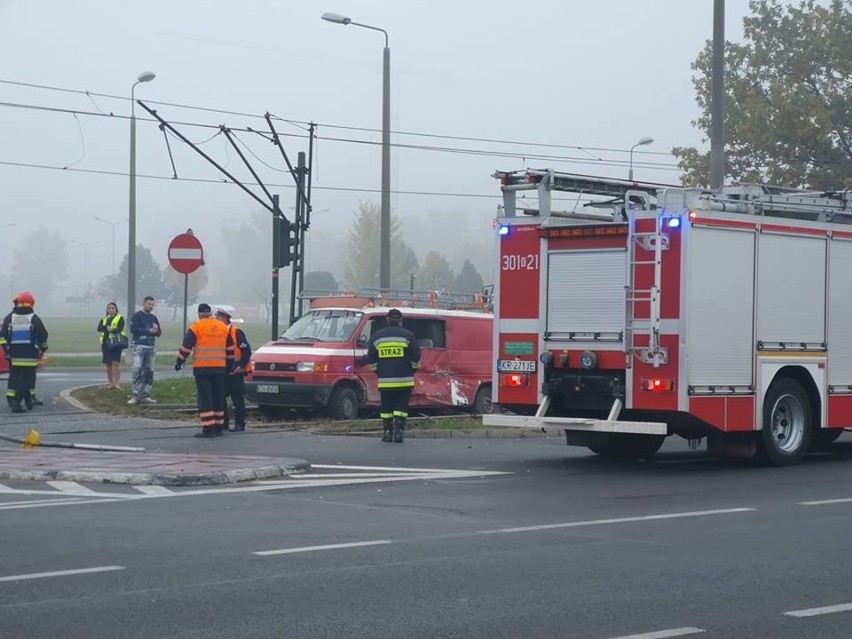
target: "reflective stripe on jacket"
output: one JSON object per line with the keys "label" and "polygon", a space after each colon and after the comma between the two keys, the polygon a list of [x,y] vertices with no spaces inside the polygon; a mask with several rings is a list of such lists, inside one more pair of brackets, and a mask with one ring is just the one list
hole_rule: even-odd
{"label": "reflective stripe on jacket", "polygon": [[229,333],[234,346],[234,357],[235,365],[243,368],[242,372],[237,374],[247,374],[253,372],[253,366],[250,360],[251,354],[251,348],[244,333],[231,323],[228,327]]}
{"label": "reflective stripe on jacket", "polygon": [[400,326],[388,326],[374,333],[371,339],[366,357],[366,363],[377,372],[379,389],[410,388],[414,386],[414,372],[419,366],[421,354],[419,346],[413,333]]}
{"label": "reflective stripe on jacket", "polygon": [[126,323],[122,326],[120,332],[118,329],[119,325],[123,323],[123,318],[119,313],[114,316],[111,321],[108,315],[102,318],[100,323],[106,330],[102,331],[99,340],[102,345],[108,332],[118,332],[122,335],[127,336]]}
{"label": "reflective stripe on jacket", "polygon": [[211,317],[207,317],[198,320],[190,326],[178,353],[178,360],[183,361],[192,353],[194,370],[212,374],[219,373],[225,373],[229,363],[233,362],[234,348],[228,329],[222,322]]}

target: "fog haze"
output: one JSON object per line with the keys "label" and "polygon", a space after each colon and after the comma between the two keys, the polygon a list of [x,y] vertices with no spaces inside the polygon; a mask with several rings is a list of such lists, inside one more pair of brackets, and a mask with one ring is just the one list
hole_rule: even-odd
{"label": "fog haze", "polygon": [[[67,243],[68,271],[57,274],[73,295],[112,271],[110,226],[92,218],[120,221],[128,216],[129,90],[140,71],[155,71],[155,81],[137,86],[137,98],[243,113],[239,115],[158,105],[158,112],[169,121],[266,129],[260,115],[268,111],[283,119],[318,122],[309,267],[341,274],[347,226],[362,200],[380,200],[381,33],[321,21],[320,14],[331,10],[388,30],[392,55],[392,128],[396,131],[499,140],[494,142],[394,134],[392,160],[393,209],[402,220],[405,239],[421,259],[431,249],[441,250],[457,271],[469,256],[487,281],[492,220],[500,201],[498,184],[489,176],[496,169],[545,168],[626,178],[627,149],[642,136],[653,136],[655,144],[636,150],[636,178],[676,183],[679,175],[668,152],[673,146],[704,145],[690,122],[697,116],[690,64],[712,32],[712,0],[544,0],[539,3],[346,0],[295,3],[282,0],[147,2],[0,0],[0,79],[125,97],[119,100],[0,83],[0,102],[79,111],[79,115],[0,106],[0,227],[0,251],[0,292],[28,286],[11,278],[12,250],[39,226],[58,230]],[[218,296],[216,270],[230,268],[223,245],[223,224],[249,218],[261,208],[233,184],[215,183],[220,174],[177,140],[169,140],[179,179],[175,180],[163,135],[138,107],[137,239],[164,265],[169,238],[191,227],[204,243],[211,270],[210,293]],[[238,133],[263,180],[290,206],[295,196],[280,156],[271,143],[252,133]],[[748,0],[727,0],[727,39],[740,40]],[[231,170],[240,166],[220,134],[201,147]],[[307,148],[303,127],[279,122],[290,157]],[[116,262],[127,253],[127,224],[116,224]],[[209,139],[217,130],[178,125],[194,142]],[[534,147],[531,142],[589,149]],[[55,169],[16,167],[10,163],[59,167]],[[534,159],[535,153],[574,159]],[[84,111],[125,117],[85,116]]]}

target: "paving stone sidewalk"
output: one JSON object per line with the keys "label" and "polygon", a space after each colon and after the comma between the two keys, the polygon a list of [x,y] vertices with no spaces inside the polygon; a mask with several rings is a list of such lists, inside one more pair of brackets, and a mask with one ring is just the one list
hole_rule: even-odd
{"label": "paving stone sidewalk", "polygon": [[301,459],[235,455],[144,453],[131,453],[57,449],[25,449],[0,448],[0,479],[36,481],[60,480],[91,483],[113,483],[143,485],[186,486],[214,485],[279,477],[310,470],[309,463]]}

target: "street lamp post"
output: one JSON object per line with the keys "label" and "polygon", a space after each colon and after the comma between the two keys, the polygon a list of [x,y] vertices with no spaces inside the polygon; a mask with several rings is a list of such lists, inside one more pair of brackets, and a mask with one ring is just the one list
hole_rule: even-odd
{"label": "street lamp post", "polygon": [[116,272],[115,269],[115,226],[124,222],[128,221],[128,218],[116,221],[107,220],[98,216],[92,216],[95,220],[111,225],[112,237],[112,275],[114,276]]}
{"label": "street lamp post", "polygon": [[643,137],[636,142],[630,149],[629,176],[629,181],[633,182],[633,152],[635,147],[648,145],[653,143],[654,139],[650,137]]}
{"label": "street lamp post", "polygon": [[353,25],[380,32],[384,35],[385,43],[383,54],[382,132],[381,194],[380,237],[380,255],[379,284],[380,288],[390,288],[390,233],[391,229],[390,208],[390,51],[388,34],[386,30],[370,25],[353,22],[349,17],[334,13],[323,13],[322,19],[333,23],[345,25]]}
{"label": "street lamp post", "polygon": [[140,74],[131,89],[130,151],[129,186],[129,236],[128,259],[128,294],[127,305],[128,313],[132,315],[135,308],[136,248],[136,130],[135,107],[135,88],[137,84],[149,82],[155,78],[155,73],[147,71]]}

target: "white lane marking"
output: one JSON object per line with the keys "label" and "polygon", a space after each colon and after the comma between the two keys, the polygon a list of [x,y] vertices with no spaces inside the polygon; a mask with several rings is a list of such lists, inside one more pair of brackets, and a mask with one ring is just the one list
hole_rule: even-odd
{"label": "white lane marking", "polygon": [[[69,505],[73,505],[118,502],[127,502],[130,500],[124,499],[81,499],[69,498],[65,500],[47,500],[25,503],[0,505],[0,510],[25,509]],[[140,496],[140,499],[145,498]]]}
{"label": "white lane marking", "polygon": [[[320,479],[360,479],[385,477],[388,478],[399,478],[409,476],[401,473],[336,473],[318,474],[310,473],[309,475],[301,476],[295,476],[295,481],[300,481]],[[254,483],[261,485],[278,484],[285,480],[277,479],[271,480],[260,480]],[[422,476],[427,477],[431,477],[432,473],[424,474]]]}
{"label": "white lane marking", "polygon": [[846,503],[852,502],[852,498],[840,498],[836,499],[819,500],[800,502],[796,505],[805,506],[811,506],[826,505]]}
{"label": "white lane marking", "polygon": [[75,482],[58,480],[56,481],[47,481],[46,484],[60,491],[65,494],[71,495],[92,496],[96,494],[96,492]]}
{"label": "white lane marking", "polygon": [[489,474],[507,474],[502,472],[467,470],[435,469],[425,468],[391,467],[359,466],[327,465],[315,464],[311,464],[311,467],[326,470],[357,470],[379,472],[404,472],[427,473],[438,473],[459,472],[488,475]]}
{"label": "white lane marking", "polygon": [[659,514],[655,515],[592,520],[508,528],[477,531],[481,534],[501,534],[538,531],[556,529],[626,523],[698,517],[749,512],[756,510],[755,508],[732,508],[726,509]]}
{"label": "white lane marking", "polygon": [[842,612],[852,611],[852,603],[848,603],[844,604],[841,604],[829,606],[785,612],[783,615],[802,618]]}
{"label": "white lane marking", "polygon": [[121,570],[126,570],[126,568],[121,566],[111,565],[113,566],[105,566],[82,569],[34,573],[25,574],[0,577],[0,582],[10,582],[26,580],[67,576],[105,572]]}
{"label": "white lane marking", "polygon": [[623,636],[612,638],[613,639],[665,639],[673,637],[678,637],[702,633],[706,632],[706,630],[692,627],[684,627],[678,628]]}
{"label": "white lane marking", "polygon": [[252,553],[259,556],[268,556],[309,552],[331,550],[353,548],[392,544],[393,542],[389,540],[376,540],[372,541],[346,543],[301,547],[264,551],[257,551]]}
{"label": "white lane marking", "polygon": [[163,486],[157,485],[133,485],[132,488],[146,495],[155,496],[173,496],[175,492]]}
{"label": "white lane marking", "polygon": [[43,499],[25,502],[22,501],[18,502],[9,502],[0,504],[0,509],[13,509],[34,504],[43,505],[61,504],[71,502],[78,502],[83,501],[83,497],[78,497],[68,496],[68,497],[52,499]]}

